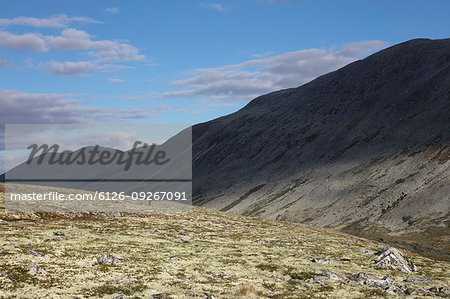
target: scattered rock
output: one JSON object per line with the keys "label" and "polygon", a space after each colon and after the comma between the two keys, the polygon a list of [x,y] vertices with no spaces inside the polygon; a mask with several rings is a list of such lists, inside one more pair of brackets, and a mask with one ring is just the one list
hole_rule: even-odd
{"label": "scattered rock", "polygon": [[358,273],[360,274],[353,275],[350,279],[356,280],[359,284],[366,285],[380,289],[387,291],[387,290],[392,289],[390,290],[395,290],[395,281],[392,277],[388,275],[384,277],[381,279],[377,279],[374,275],[365,273]]}
{"label": "scattered rock", "polygon": [[33,264],[26,267],[25,270],[27,270],[27,273],[33,275],[39,274],[40,275],[44,275],[48,273],[45,269],[40,266],[36,264]]}
{"label": "scattered rock", "polygon": [[61,232],[57,231],[53,233],[53,235],[58,236],[65,236],[65,234]]}
{"label": "scattered rock", "polygon": [[320,275],[315,275],[311,278],[315,281],[333,280],[341,280],[341,278],[339,276],[332,272],[325,272]]}
{"label": "scattered rock", "polygon": [[318,258],[313,258],[311,261],[315,263],[328,264],[332,264],[332,261],[326,259]]}
{"label": "scattered rock", "polygon": [[406,285],[402,285],[394,289],[393,292],[394,293],[398,295],[404,296],[405,295],[414,295],[425,296],[430,295],[430,292],[424,288],[422,287],[414,287]]}
{"label": "scattered rock", "polygon": [[169,229],[168,232],[171,233],[176,233],[178,232],[174,229]]}
{"label": "scattered rock", "polygon": [[256,243],[259,244],[264,244],[267,242],[263,240],[258,239],[260,240],[256,240]]}
{"label": "scattered rock", "polygon": [[105,254],[98,257],[97,258],[97,262],[101,264],[111,265],[120,262],[120,259],[112,255],[108,254]]}
{"label": "scattered rock", "polygon": [[413,263],[405,257],[403,255],[400,251],[393,247],[389,247],[377,253],[378,257],[377,265],[382,268],[398,270],[405,272],[414,272],[418,271],[418,267]]}
{"label": "scattered rock", "polygon": [[434,283],[434,279],[430,278],[431,277],[420,276],[410,275],[412,276],[408,276],[404,281],[405,282],[417,283],[418,282],[430,283]]}
{"label": "scattered rock", "polygon": [[181,261],[181,258],[177,257],[173,256],[175,257],[170,257],[170,260],[173,261]]}
{"label": "scattered rock", "polygon": [[113,297],[113,299],[126,299],[126,296],[124,295],[121,295]]}
{"label": "scattered rock", "polygon": [[185,232],[180,232],[179,235],[185,236],[189,236],[189,233]]}
{"label": "scattered rock", "polygon": [[37,250],[31,249],[27,251],[28,254],[36,256],[44,256],[46,253],[44,251],[40,250]]}
{"label": "scattered rock", "polygon": [[441,296],[449,296],[450,294],[450,289],[449,289],[445,287],[431,287],[429,290],[429,292],[437,294]]}
{"label": "scattered rock", "polygon": [[209,280],[213,280],[217,278],[223,279],[225,280],[235,278],[235,275],[226,275],[222,272],[217,272],[219,273],[214,273],[210,275],[206,275],[207,279]]}

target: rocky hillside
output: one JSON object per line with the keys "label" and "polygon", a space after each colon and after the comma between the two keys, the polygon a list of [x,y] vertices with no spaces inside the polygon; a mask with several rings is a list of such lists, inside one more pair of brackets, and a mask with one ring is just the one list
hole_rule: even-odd
{"label": "rocky hillside", "polygon": [[194,208],[192,213],[163,214],[123,214],[116,217],[106,217],[95,214],[6,213],[0,209],[0,298],[151,298],[156,299],[191,298],[374,298],[398,295],[427,298],[445,297],[450,295],[448,274],[450,266],[447,262],[437,262],[409,252],[399,252],[383,244],[327,229],[298,224],[247,217],[201,208]]}
{"label": "rocky hillside", "polygon": [[194,199],[197,205],[243,214],[337,228],[353,233],[400,242],[420,252],[449,260],[450,179],[450,39],[438,40],[417,39],[396,45],[316,79],[300,87],[275,92],[256,98],[239,112],[193,127]]}

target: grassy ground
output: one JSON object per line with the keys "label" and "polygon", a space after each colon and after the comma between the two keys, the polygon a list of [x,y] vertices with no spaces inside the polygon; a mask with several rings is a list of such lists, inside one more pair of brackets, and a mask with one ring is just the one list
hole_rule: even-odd
{"label": "grassy ground", "polygon": [[[374,263],[376,256],[360,252],[364,250],[378,251],[386,245],[331,230],[290,223],[271,221],[229,214],[195,207],[191,213],[165,214],[154,213],[146,216],[97,217],[90,215],[72,218],[54,214],[25,214],[0,212],[0,298],[112,298],[121,294],[129,298],[181,298],[206,297],[208,293],[216,298],[254,297],[273,298],[327,297],[332,298],[367,298],[391,296],[382,290],[358,283],[349,277],[360,272],[371,274],[381,279],[385,275],[393,276],[398,286],[407,284],[428,289],[448,287],[450,264],[442,261],[438,262],[410,253],[405,254],[420,267],[420,272],[412,274],[378,268]],[[104,254],[112,254],[121,260],[112,265],[99,264],[96,258]],[[343,279],[318,281],[313,277],[329,270]],[[28,271],[28,265],[40,265],[47,273],[41,274]],[[312,263],[312,258],[326,258],[333,264]],[[413,283],[404,281],[416,277],[428,277]],[[29,250],[41,250],[45,255],[33,255]]]}
{"label": "grassy ground", "polygon": [[368,230],[361,226],[360,222],[356,222],[341,229],[341,231],[354,235],[391,244],[396,247],[405,249],[433,259],[450,262],[450,233],[448,220],[444,227],[431,227],[421,232],[401,234],[402,235],[390,235],[390,232],[385,229],[374,227]]}

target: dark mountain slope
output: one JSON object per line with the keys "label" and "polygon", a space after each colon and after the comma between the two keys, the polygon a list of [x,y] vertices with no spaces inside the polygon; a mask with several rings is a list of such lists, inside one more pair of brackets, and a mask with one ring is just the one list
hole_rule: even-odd
{"label": "dark mountain slope", "polygon": [[433,229],[448,229],[450,206],[450,148],[450,39],[440,40],[417,39],[396,45],[316,79],[300,87],[271,93],[257,98],[238,112],[194,127],[193,133],[194,177],[194,199],[197,204],[245,214],[345,228],[353,232],[383,230],[384,235],[397,235]]}

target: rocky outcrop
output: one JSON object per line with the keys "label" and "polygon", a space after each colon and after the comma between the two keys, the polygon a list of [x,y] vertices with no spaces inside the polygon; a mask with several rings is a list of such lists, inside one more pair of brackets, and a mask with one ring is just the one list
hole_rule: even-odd
{"label": "rocky outcrop", "polygon": [[379,267],[390,269],[399,270],[405,272],[415,272],[419,270],[417,266],[403,255],[397,248],[389,247],[377,253],[378,259],[376,263]]}

